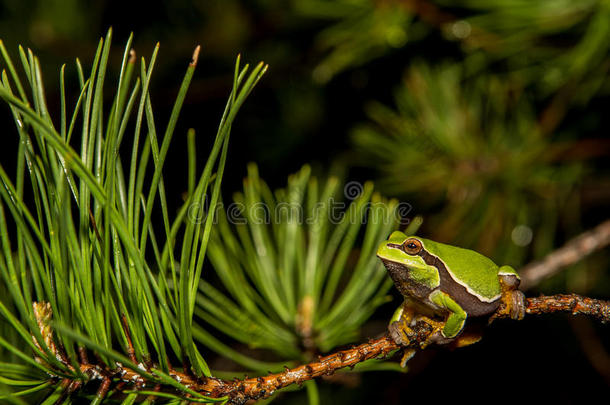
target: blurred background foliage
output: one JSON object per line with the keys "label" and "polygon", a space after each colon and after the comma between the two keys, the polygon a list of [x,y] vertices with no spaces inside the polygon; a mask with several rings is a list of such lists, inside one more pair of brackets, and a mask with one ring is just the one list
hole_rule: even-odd
{"label": "blurred background foliage", "polygon": [[[360,329],[380,305],[388,302],[388,292],[392,283],[375,254],[377,247],[397,226],[408,207],[399,205],[398,200],[387,200],[374,191],[372,183],[342,185],[335,176],[323,181],[311,175],[310,167],[306,166],[288,178],[287,187],[272,191],[259,176],[256,165],[250,163],[243,191],[234,195],[233,202],[218,210],[218,225],[210,241],[208,256],[227,294],[222,292],[207,281],[202,281],[196,314],[227,336],[252,348],[263,348],[274,352],[285,361],[310,362],[318,353],[326,353],[336,347],[357,341],[360,337]],[[264,372],[269,369],[269,365],[251,366],[252,362],[243,362],[240,357],[232,357],[237,363]],[[215,349],[213,342],[202,328],[199,333],[203,343]],[[226,349],[220,348],[216,352],[226,356]]]}
{"label": "blurred background foliage", "polygon": [[[56,65],[91,54],[100,35],[113,25],[117,43],[135,32],[134,49],[147,54],[156,40],[162,43],[156,78],[151,85],[152,100],[161,118],[168,116],[177,87],[175,77],[183,68],[183,59],[198,42],[203,46],[199,66],[183,111],[183,125],[201,122],[198,133],[214,136],[216,118],[222,110],[236,52],[243,52],[251,60],[266,60],[271,69],[234,125],[223,189],[225,202],[240,187],[249,161],[255,162],[272,190],[284,186],[288,176],[307,162],[321,179],[327,172],[345,180],[375,180],[378,191],[412,205],[409,216],[422,215],[426,219],[419,233],[444,241],[475,248],[503,263],[518,266],[538,258],[580,232],[607,218],[610,199],[609,130],[610,0],[549,0],[534,2],[523,0],[256,0],[158,1],[139,2],[55,0],[0,0],[0,33],[9,50],[19,43],[36,49],[43,65],[49,100],[58,99]],[[500,358],[526,360],[529,354],[547,370],[582,370],[575,382],[554,383],[556,399],[576,398],[576,391],[606,388],[610,377],[607,328],[598,330],[557,320],[534,320],[521,326],[495,327],[491,338],[484,340],[478,362],[479,368],[498,367],[484,356],[497,344],[510,349]],[[570,291],[605,298],[610,296],[609,254],[606,249],[537,287],[546,293]],[[432,386],[434,372],[463,360],[471,363],[476,349],[468,348],[439,360],[429,359],[425,363],[433,371],[418,371],[418,362],[408,377],[377,377],[388,387],[395,383],[406,388],[388,388],[378,395],[371,386],[341,391],[345,401],[361,400],[364,392],[381,403],[405,394],[410,385]],[[166,175],[173,179],[167,190],[179,194],[186,190],[186,137],[177,136],[166,163]],[[383,321],[392,310],[386,305],[364,327],[363,335],[383,330]],[[529,340],[528,346],[548,349],[521,352],[511,346],[512,339]],[[120,48],[111,53],[111,68],[119,69]],[[0,151],[2,162],[13,159],[11,146]],[[213,240],[209,252],[214,263],[214,249],[226,249]],[[494,381],[483,373],[477,375],[482,384]],[[176,134],[187,132],[179,124]],[[77,73],[67,69],[66,77]]]}

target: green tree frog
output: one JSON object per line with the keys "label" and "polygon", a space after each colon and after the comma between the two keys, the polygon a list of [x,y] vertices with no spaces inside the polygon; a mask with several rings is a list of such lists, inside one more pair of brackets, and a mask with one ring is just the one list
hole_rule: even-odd
{"label": "green tree frog", "polygon": [[425,344],[434,343],[443,344],[455,341],[463,330],[467,318],[489,315],[510,317],[514,319],[521,319],[525,314],[524,294],[517,289],[520,281],[518,273],[510,266],[498,266],[490,259],[474,251],[440,243],[396,231],[378,248],[377,255],[383,262],[396,287],[405,299],[403,305],[397,309],[389,325],[390,336],[398,344],[409,345],[410,327],[415,320],[425,320],[435,329]]}

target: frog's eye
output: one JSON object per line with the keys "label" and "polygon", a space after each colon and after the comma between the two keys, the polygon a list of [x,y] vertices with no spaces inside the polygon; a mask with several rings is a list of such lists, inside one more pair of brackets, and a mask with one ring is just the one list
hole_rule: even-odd
{"label": "frog's eye", "polygon": [[420,241],[416,239],[412,238],[408,238],[402,245],[403,249],[407,254],[414,255],[418,254],[422,249],[422,245]]}

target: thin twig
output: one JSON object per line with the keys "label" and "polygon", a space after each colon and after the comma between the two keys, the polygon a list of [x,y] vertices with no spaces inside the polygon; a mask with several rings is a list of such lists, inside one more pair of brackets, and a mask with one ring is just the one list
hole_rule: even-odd
{"label": "thin twig", "polygon": [[560,294],[551,296],[543,296],[526,299],[526,313],[532,315],[560,312],[566,312],[576,316],[580,314],[591,316],[604,323],[610,322],[610,301],[606,301],[594,299],[573,294]]}
{"label": "thin twig", "polygon": [[112,381],[109,377],[104,377],[96,393],[96,397],[99,398],[100,402],[105,399],[105,398],[109,391]]}
{"label": "thin twig", "polygon": [[[426,345],[428,338],[433,331],[427,322],[419,322],[412,328],[413,334],[409,336],[410,344],[406,346],[399,346],[388,336],[373,340],[350,349],[338,352],[324,357],[320,357],[318,361],[286,370],[283,372],[260,377],[221,383],[219,388],[209,391],[212,396],[217,395],[221,396],[228,395],[232,403],[241,404],[251,399],[257,399],[268,396],[279,389],[295,383],[300,384],[310,379],[325,375],[329,375],[344,367],[351,367],[360,362],[374,358],[386,356],[396,350],[402,348],[406,349],[410,348],[419,350]],[[534,315],[558,312],[567,312],[573,315],[589,315],[603,322],[610,322],[610,302],[571,294],[565,295],[544,296],[526,299],[526,314]]]}
{"label": "thin twig", "polygon": [[610,244],[610,220],[607,220],[594,228],[584,233],[569,241],[562,247],[552,252],[541,260],[528,265],[521,269],[520,274],[521,280],[520,289],[525,290],[537,284],[544,279],[554,275],[562,269],[581,260],[586,256],[597,250],[604,248]]}
{"label": "thin twig", "polygon": [[77,350],[79,358],[80,363],[85,365],[89,364],[89,362],[86,348],[81,346],[78,346]]}
{"label": "thin twig", "polygon": [[[315,378],[334,374],[337,370],[347,367],[352,367],[361,362],[375,358],[384,358],[399,349],[410,349],[421,350],[428,346],[428,339],[434,331],[429,323],[419,320],[411,329],[408,345],[398,345],[387,335],[345,350],[339,351],[326,356],[320,356],[317,361],[284,370],[278,373],[270,373],[269,375],[230,381],[211,377],[197,379],[187,371],[170,370],[170,376],[188,388],[212,398],[228,397],[231,404],[243,404],[248,401],[268,397],[280,389],[293,384],[300,384]],[[535,315],[559,312],[566,312],[572,315],[587,315],[604,322],[610,321],[610,302],[571,294],[565,295],[542,296],[526,299],[526,314]],[[107,391],[107,385],[111,378],[117,381],[116,390],[135,386],[136,391],[147,385],[143,378],[138,372],[117,364],[115,369],[111,370],[105,365],[81,364],[81,370],[88,376],[100,375],[104,389],[97,393],[105,395],[103,391]],[[154,388],[162,392],[162,387],[158,386]]]}
{"label": "thin twig", "polygon": [[242,404],[251,399],[256,399],[268,397],[278,390],[293,384],[300,384],[317,377],[332,375],[335,371],[347,367],[353,367],[357,364],[366,360],[386,356],[393,351],[401,348],[388,337],[384,337],[367,342],[347,350],[340,351],[327,356],[321,357],[317,361],[290,369],[287,369],[283,372],[237,381],[233,381],[226,385],[224,394],[229,396],[231,403]]}
{"label": "thin twig", "polygon": [[137,359],[135,355],[135,351],[133,345],[127,319],[124,313],[123,315],[122,313],[121,318],[122,324],[127,343],[128,347],[127,348],[127,354],[129,358],[132,362],[137,364],[138,363]]}
{"label": "thin twig", "polygon": [[[427,322],[418,322],[411,328],[412,334],[408,336],[410,344],[399,346],[388,335],[351,348],[322,357],[316,361],[277,373],[271,373],[266,376],[229,381],[211,377],[197,379],[189,371],[188,365],[183,371],[170,369],[170,375],[186,387],[207,396],[214,398],[228,397],[231,404],[243,404],[248,401],[268,397],[280,389],[296,383],[300,384],[317,377],[333,374],[337,370],[347,367],[352,367],[361,362],[375,358],[384,357],[401,348],[420,350],[427,346],[429,336],[433,331]],[[610,244],[610,220],[580,235],[549,255],[541,261],[525,267],[521,273],[521,285],[527,288],[557,272],[562,268],[578,261],[587,255]],[[563,295],[543,296],[526,299],[526,314],[533,315],[560,312],[566,312],[572,315],[586,314],[603,322],[610,322],[610,302],[571,294]],[[97,365],[89,362],[80,350],[80,370],[91,379],[99,378],[103,380],[97,396],[101,398],[106,396],[113,378],[117,384],[115,388],[134,386],[139,391],[147,383],[138,371],[128,369],[118,363],[112,370],[99,359]],[[40,314],[39,327],[47,345],[51,351],[57,353],[57,348],[53,345],[52,332],[49,325],[51,314],[49,305],[45,303],[34,303],[34,308],[47,309],[44,317]],[[128,344],[128,355],[131,361],[135,363],[135,355],[126,318],[122,316],[122,321]],[[69,365],[66,357],[58,356],[64,364]],[[81,387],[80,380],[76,383],[75,387]],[[161,390],[161,386],[156,386],[155,390]]]}

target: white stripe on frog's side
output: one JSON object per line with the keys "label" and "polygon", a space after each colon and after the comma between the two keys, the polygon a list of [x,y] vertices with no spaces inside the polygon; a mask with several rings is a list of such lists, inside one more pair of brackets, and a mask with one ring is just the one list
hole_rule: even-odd
{"label": "white stripe on frog's side", "polygon": [[[478,299],[483,302],[491,303],[501,298],[501,294],[498,294],[490,298],[482,296],[475,291],[468,285],[458,279],[453,273],[450,268],[442,259],[437,256],[430,254],[432,253],[426,252],[431,256],[436,257],[444,266],[453,281],[460,285],[466,289],[468,293],[474,296]],[[509,273],[512,274],[514,273]]]}

